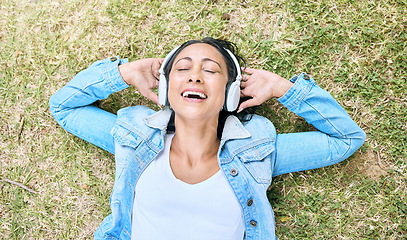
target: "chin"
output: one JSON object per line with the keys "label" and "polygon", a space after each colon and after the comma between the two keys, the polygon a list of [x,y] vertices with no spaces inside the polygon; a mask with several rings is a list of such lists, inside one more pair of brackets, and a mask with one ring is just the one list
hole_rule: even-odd
{"label": "chin", "polygon": [[214,113],[213,108],[209,109],[212,111],[206,111],[201,108],[189,107],[182,107],[182,109],[173,109],[175,113],[175,115],[185,119],[196,120],[206,121],[212,118],[217,120],[219,116],[220,110],[215,112]]}

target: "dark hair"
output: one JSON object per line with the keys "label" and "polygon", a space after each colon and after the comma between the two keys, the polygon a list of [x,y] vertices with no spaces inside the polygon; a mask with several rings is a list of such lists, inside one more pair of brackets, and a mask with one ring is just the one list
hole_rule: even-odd
{"label": "dark hair", "polygon": [[[172,65],[177,55],[185,48],[193,44],[200,43],[205,43],[210,45],[216,48],[220,52],[224,59],[226,63],[228,71],[228,83],[235,81],[238,74],[233,60],[229,54],[226,50],[227,48],[235,56],[241,66],[246,66],[245,60],[238,54],[238,50],[237,46],[233,43],[229,41],[221,39],[215,39],[210,37],[206,37],[201,40],[191,40],[184,43],[176,50],[164,68],[164,72],[168,82],[169,80],[169,75],[172,68]],[[223,128],[226,120],[230,115],[234,115],[243,123],[244,123],[250,120],[253,113],[254,113],[254,109],[250,108],[246,109],[239,113],[237,111],[229,112],[222,109],[219,115],[218,125],[217,136],[220,139],[222,135]],[[247,97],[245,98],[241,98],[239,104],[248,99]],[[170,129],[173,131],[174,129]]]}

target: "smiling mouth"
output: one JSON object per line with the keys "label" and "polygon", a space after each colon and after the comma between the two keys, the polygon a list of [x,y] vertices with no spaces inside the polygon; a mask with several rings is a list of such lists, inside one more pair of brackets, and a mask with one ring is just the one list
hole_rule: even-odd
{"label": "smiling mouth", "polygon": [[195,99],[206,99],[207,97],[204,93],[192,91],[186,91],[182,93],[182,97],[190,98]]}

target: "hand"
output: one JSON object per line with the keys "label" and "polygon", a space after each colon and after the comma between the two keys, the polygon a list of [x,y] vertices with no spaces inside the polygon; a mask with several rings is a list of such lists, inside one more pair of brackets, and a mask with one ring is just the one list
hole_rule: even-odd
{"label": "hand", "polygon": [[293,84],[286,79],[274,73],[265,70],[261,70],[248,68],[242,68],[242,72],[247,73],[242,76],[241,87],[241,97],[248,96],[252,98],[243,102],[239,107],[238,112],[239,112],[248,107],[259,105],[273,97],[280,97],[284,95]]}
{"label": "hand", "polygon": [[146,59],[142,59],[135,61],[126,63],[119,66],[119,71],[123,79],[127,84],[132,85],[139,91],[139,93],[146,97],[154,102],[159,105],[158,96],[151,89],[158,87],[159,81],[159,69],[162,63],[163,59],[155,58],[148,58]]}

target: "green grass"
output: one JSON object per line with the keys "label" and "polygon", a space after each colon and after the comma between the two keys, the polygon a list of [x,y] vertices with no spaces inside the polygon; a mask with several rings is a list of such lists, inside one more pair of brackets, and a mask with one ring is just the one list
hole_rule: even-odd
{"label": "green grass", "polygon": [[[0,6],[0,177],[24,184],[39,193],[33,194],[17,186],[0,181],[0,239],[91,239],[94,231],[109,212],[109,198],[114,179],[114,161],[113,156],[69,134],[57,125],[48,111],[48,98],[80,71],[96,60],[117,55],[134,60],[146,57],[162,57],[172,48],[189,39],[199,39],[206,36],[221,37],[236,42],[247,61],[248,66],[273,71],[287,78],[302,71],[310,73],[322,87],[329,91],[367,133],[368,138],[364,146],[353,156],[339,164],[326,168],[279,176],[274,181],[268,195],[276,214],[277,234],[280,239],[407,239],[406,169],[407,143],[407,5],[406,1],[369,0],[307,1],[221,1],[217,0],[199,1],[112,0],[102,1],[37,1],[2,0]],[[271,119],[280,133],[312,130],[311,126],[284,108],[273,99],[257,109],[260,114]],[[114,112],[123,107],[140,104],[156,107],[129,88],[100,102],[100,106]],[[224,13],[231,15],[230,20],[221,20]],[[378,167],[378,155],[386,170]]]}

